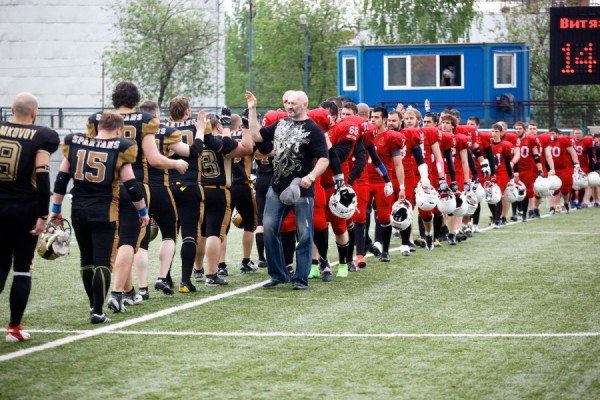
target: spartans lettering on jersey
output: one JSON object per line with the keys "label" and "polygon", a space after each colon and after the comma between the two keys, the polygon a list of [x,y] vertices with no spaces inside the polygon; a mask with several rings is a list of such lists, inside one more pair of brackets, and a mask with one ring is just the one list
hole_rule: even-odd
{"label": "spartans lettering on jersey", "polygon": [[38,131],[36,129],[16,127],[10,126],[0,126],[0,136],[15,138],[20,138],[28,140],[34,139],[33,138]]}
{"label": "spartans lettering on jersey", "polygon": [[[135,113],[131,114],[121,114],[121,117],[122,115],[124,121],[141,121],[142,119],[142,113]],[[102,114],[100,113],[95,114],[96,121],[100,121]]]}
{"label": "spartans lettering on jersey", "polygon": [[99,140],[92,138],[74,135],[72,140],[74,144],[79,144],[85,146],[97,148],[114,149],[119,149],[119,142],[117,141],[103,140]]}

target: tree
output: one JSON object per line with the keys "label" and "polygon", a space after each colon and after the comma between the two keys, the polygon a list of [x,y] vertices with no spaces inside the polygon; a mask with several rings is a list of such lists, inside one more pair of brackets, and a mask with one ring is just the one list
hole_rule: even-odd
{"label": "tree", "polygon": [[158,0],[118,0],[115,5],[116,19],[114,27],[119,35],[102,56],[107,60],[107,71],[112,82],[117,82],[125,79],[137,82],[144,96],[155,99],[162,105],[164,100],[182,94],[191,99],[202,95],[211,88],[213,83],[210,74],[214,67],[215,59],[210,57],[210,50],[218,40],[218,29],[214,22],[200,10],[191,6],[189,1],[179,0],[164,1]]}
{"label": "tree", "polygon": [[[559,6],[577,5],[575,1],[542,0],[535,2],[528,2],[525,7],[511,8],[504,10],[504,20],[497,23],[494,32],[498,32],[498,40],[512,42],[528,42],[530,47],[530,88],[532,100],[548,100],[550,87],[549,78],[550,20],[549,8],[553,6]],[[546,106],[535,108],[532,113],[537,122],[546,125],[554,125],[562,119],[580,118],[584,125],[592,125],[592,116],[600,111],[597,105],[600,101],[600,85],[579,85],[575,86],[555,86],[555,100],[567,103],[575,101],[590,103],[581,105],[574,103],[557,109],[558,121],[547,121],[548,111]]]}
{"label": "tree", "polygon": [[444,1],[432,0],[364,0],[363,9],[366,20],[366,24],[370,31],[371,38],[375,44],[392,44],[457,42],[462,40],[469,41],[469,30],[476,15],[474,7],[474,0],[448,0]]}
{"label": "tree", "polygon": [[[263,106],[281,107],[281,98],[284,91],[289,89],[303,90],[304,80],[305,39],[304,30],[299,21],[300,15],[305,14],[308,20],[309,46],[309,99],[311,106],[329,97],[337,95],[337,47],[348,43],[354,35],[352,23],[347,16],[345,9],[332,0],[321,0],[314,2],[300,2],[288,0],[256,0],[252,3],[255,14],[253,21],[254,42],[253,59],[253,89]],[[227,19],[226,60],[226,96],[228,104],[241,105],[244,101],[243,93],[248,84],[248,20],[247,1],[242,1],[233,6],[233,14]]]}

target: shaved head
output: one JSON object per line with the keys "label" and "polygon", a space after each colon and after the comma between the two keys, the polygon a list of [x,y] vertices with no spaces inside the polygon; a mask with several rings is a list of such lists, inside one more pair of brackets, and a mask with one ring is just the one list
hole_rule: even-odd
{"label": "shaved head", "polygon": [[287,114],[294,120],[303,120],[307,118],[306,113],[308,106],[308,98],[305,92],[301,91],[295,91],[290,94],[288,99],[288,103],[286,107]]}
{"label": "shaved head", "polygon": [[370,108],[366,103],[359,103],[358,105],[357,103],[358,115],[366,119],[368,119],[369,118]]}
{"label": "shaved head", "polygon": [[14,100],[13,104],[12,111],[15,117],[28,117],[32,115],[32,112],[37,110],[38,106],[37,98],[32,94],[28,92],[22,92],[17,95]]}

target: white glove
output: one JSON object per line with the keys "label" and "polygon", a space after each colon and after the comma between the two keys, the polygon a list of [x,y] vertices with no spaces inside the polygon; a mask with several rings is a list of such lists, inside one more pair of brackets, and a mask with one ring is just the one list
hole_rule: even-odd
{"label": "white glove", "polygon": [[392,182],[386,182],[384,188],[384,193],[386,197],[388,197],[394,193],[393,185]]}
{"label": "white glove", "polygon": [[425,189],[429,189],[430,187],[430,181],[428,177],[421,177],[421,178],[420,182],[422,187]]}

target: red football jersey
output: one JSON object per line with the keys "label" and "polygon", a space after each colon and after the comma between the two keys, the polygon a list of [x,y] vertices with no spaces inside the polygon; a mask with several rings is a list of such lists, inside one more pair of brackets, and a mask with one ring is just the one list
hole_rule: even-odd
{"label": "red football jersey", "polygon": [[432,146],[440,141],[441,132],[437,128],[433,127],[425,127],[420,129],[423,136],[423,140],[422,147],[424,159],[427,164],[431,166],[435,166],[435,157],[431,149]]}
{"label": "red football jersey", "polygon": [[552,139],[551,135],[547,133],[542,133],[544,134],[539,134],[536,136],[538,143],[541,156],[542,155],[544,154],[543,149],[551,145]]}
{"label": "red football jersey", "polygon": [[512,143],[503,140],[498,143],[492,143],[492,147],[494,155],[496,159],[496,174],[499,175],[508,176],[506,167],[505,158],[508,157],[512,157],[514,147]]}
{"label": "red football jersey", "polygon": [[588,172],[589,166],[589,162],[590,162],[588,154],[588,150],[594,147],[593,139],[592,136],[582,137],[580,141],[574,141],[574,147],[577,154],[580,165],[582,169],[586,172]]}
{"label": "red football jersey", "polygon": [[554,163],[555,169],[563,169],[572,168],[573,166],[571,157],[567,151],[567,148],[574,147],[574,141],[572,137],[568,136],[560,136],[555,140],[551,142],[551,150],[552,156]]}
{"label": "red football jersey", "polygon": [[276,121],[280,119],[286,118],[288,117],[288,113],[280,111],[268,111],[263,118],[262,122],[262,126],[264,127],[269,126],[276,122]]}
{"label": "red football jersey", "polygon": [[[346,159],[340,161],[342,164],[342,170],[346,178],[349,174],[349,170],[348,159],[352,157],[354,146],[355,145],[359,135],[359,126],[353,121],[344,119],[329,129],[326,133],[332,145],[332,146],[345,141],[351,142],[351,149]],[[334,174],[329,166],[322,175],[322,183],[324,187],[329,186],[334,184],[333,174]]]}
{"label": "red football jersey", "polygon": [[413,156],[412,149],[416,146],[421,146],[422,151],[423,149],[422,144],[424,140],[424,135],[419,128],[404,128],[401,132],[405,138],[405,146],[402,152],[403,158],[403,166],[405,171],[414,171],[417,167]]}
{"label": "red football jersey", "polygon": [[533,149],[538,147],[537,137],[532,135],[525,135],[521,138],[520,145],[520,149],[521,155],[518,163],[519,167],[520,173],[531,171],[537,172],[537,168],[534,161],[533,156]]}
{"label": "red football jersey", "polygon": [[321,108],[310,110],[307,113],[308,117],[312,119],[316,123],[317,123],[325,133],[329,128],[331,124],[330,114],[328,110]]}
{"label": "red football jersey", "polygon": [[[386,130],[376,136],[374,143],[379,157],[386,168],[389,176],[392,181],[396,178],[395,168],[393,160],[393,155],[397,153],[401,153],[406,144],[405,136],[399,132],[391,130]],[[381,183],[385,182],[383,178],[372,163],[367,163],[367,170],[369,178],[369,183]]]}
{"label": "red football jersey", "polygon": [[518,135],[514,133],[510,132],[507,132],[501,139],[502,141],[506,141],[511,143],[513,146],[514,147],[520,147],[520,139]]}

